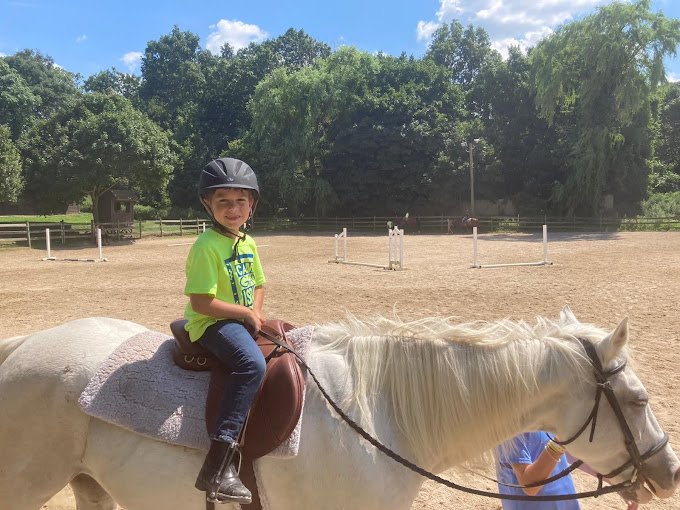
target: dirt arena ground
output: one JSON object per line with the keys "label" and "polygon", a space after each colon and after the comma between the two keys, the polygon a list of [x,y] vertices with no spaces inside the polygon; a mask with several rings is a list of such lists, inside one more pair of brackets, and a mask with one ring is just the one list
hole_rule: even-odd
{"label": "dirt arena ground", "polygon": [[[680,233],[550,234],[549,257],[554,266],[471,269],[472,245],[470,236],[406,235],[405,244],[405,271],[395,272],[366,267],[328,264],[333,248],[333,235],[257,235],[268,279],[266,313],[299,325],[342,319],[349,312],[360,317],[397,314],[406,319],[432,315],[455,315],[464,320],[510,318],[532,321],[537,314],[555,318],[562,306],[569,303],[579,320],[613,328],[625,315],[630,317],[633,356],[639,374],[653,398],[652,403],[656,416],[669,434],[676,451],[680,453],[680,408],[678,404],[680,320]],[[28,333],[84,316],[108,316],[135,321],[153,329],[167,331],[168,322],[181,315],[186,298],[182,295],[184,262],[191,238],[170,237],[104,247],[108,263],[43,262],[44,250],[0,246],[0,338]],[[543,256],[540,235],[488,235],[479,237],[480,263],[539,261]],[[413,510],[499,509],[498,502],[451,491],[427,482],[413,506]],[[386,263],[387,237],[356,237],[347,240],[350,260]],[[582,509],[626,508],[616,495],[582,502]],[[43,507],[52,510],[75,510],[75,505],[68,487]],[[446,473],[459,482],[479,488],[493,489],[493,484],[466,474]],[[64,251],[56,244],[57,257],[96,257],[94,247]],[[651,509],[680,509],[680,495],[646,506]],[[580,488],[591,487],[594,480],[579,476],[576,481]]]}

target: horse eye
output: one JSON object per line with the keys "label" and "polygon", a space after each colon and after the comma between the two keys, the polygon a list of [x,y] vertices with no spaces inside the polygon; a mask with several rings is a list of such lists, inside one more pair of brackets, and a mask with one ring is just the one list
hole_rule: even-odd
{"label": "horse eye", "polygon": [[645,407],[648,405],[648,399],[644,398],[640,398],[642,399],[637,399],[633,401],[632,400],[632,405],[636,407],[644,408]]}

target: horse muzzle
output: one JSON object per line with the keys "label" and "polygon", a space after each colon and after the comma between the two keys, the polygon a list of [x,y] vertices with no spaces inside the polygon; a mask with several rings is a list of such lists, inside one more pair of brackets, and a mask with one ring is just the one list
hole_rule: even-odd
{"label": "horse muzzle", "polygon": [[659,467],[653,467],[647,464],[645,464],[639,474],[636,482],[628,489],[623,490],[619,493],[626,501],[635,501],[641,504],[647,503],[652,500],[654,496],[660,499],[666,499],[672,497],[680,485],[680,468],[676,462],[674,469],[660,471]]}

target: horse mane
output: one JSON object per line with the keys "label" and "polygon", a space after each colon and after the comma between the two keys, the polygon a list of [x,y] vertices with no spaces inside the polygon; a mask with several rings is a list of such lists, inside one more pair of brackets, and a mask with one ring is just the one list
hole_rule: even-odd
{"label": "horse mane", "polygon": [[[591,381],[592,370],[577,340],[579,336],[598,342],[609,332],[591,325],[579,323],[562,324],[539,317],[534,325],[505,319],[493,322],[480,321],[456,323],[454,318],[426,318],[410,322],[379,317],[362,321],[351,316],[347,321],[316,326],[314,336],[315,349],[343,354],[353,377],[354,392],[343,405],[358,409],[360,423],[371,423],[372,412],[381,396],[392,403],[389,411],[417,459],[442,459],[446,454],[465,461],[478,458],[488,452],[490,446],[504,441],[519,430],[521,416],[512,410],[520,398],[531,399],[541,391],[539,375],[558,376],[567,366],[576,381]],[[456,452],[445,451],[453,432],[465,439],[455,444]],[[487,427],[470,427],[470,423],[483,422]]]}

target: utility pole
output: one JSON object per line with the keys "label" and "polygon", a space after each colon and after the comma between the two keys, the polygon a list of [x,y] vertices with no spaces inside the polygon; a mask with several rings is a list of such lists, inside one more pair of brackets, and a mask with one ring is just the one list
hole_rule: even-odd
{"label": "utility pole", "polygon": [[477,138],[469,142],[462,142],[461,146],[466,148],[469,153],[470,181],[470,216],[475,216],[475,203],[474,180],[474,160],[473,155],[475,146],[479,143],[481,139]]}

